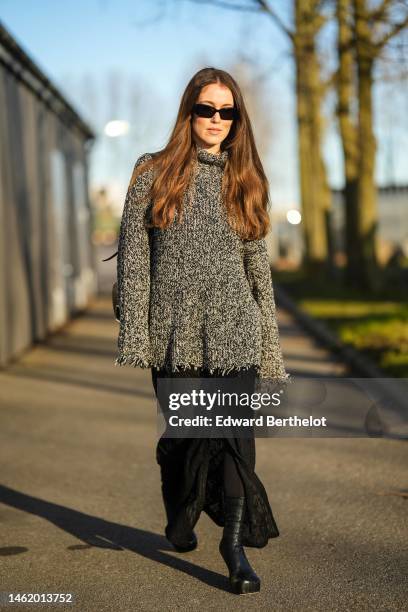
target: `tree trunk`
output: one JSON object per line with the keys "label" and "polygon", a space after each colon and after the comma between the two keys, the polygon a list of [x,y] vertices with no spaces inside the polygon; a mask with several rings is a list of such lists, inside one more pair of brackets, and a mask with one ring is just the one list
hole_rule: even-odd
{"label": "tree trunk", "polygon": [[301,193],[301,200],[305,249],[304,265],[308,273],[321,273],[326,271],[328,258],[328,247],[326,221],[327,213],[330,203],[330,197],[327,183],[325,166],[321,154],[321,92],[320,69],[315,48],[315,38],[317,31],[314,19],[316,15],[313,0],[296,0],[295,7],[296,32],[294,39],[294,45],[296,68],[296,79],[299,169]]}
{"label": "tree trunk", "polygon": [[373,48],[367,15],[366,0],[354,0],[356,52],[358,79],[358,99],[359,107],[358,116],[359,128],[358,132],[359,166],[357,185],[359,208],[358,222],[359,228],[359,239],[357,245],[358,256],[360,260],[359,271],[361,282],[366,289],[375,290],[379,284],[379,276],[376,252],[377,214],[377,198],[374,173],[375,169],[376,147],[376,141],[373,129],[372,91],[373,85],[373,66],[375,55]]}
{"label": "tree trunk", "polygon": [[303,236],[305,245],[304,260],[305,267],[309,267],[313,258],[312,254],[314,249],[312,244],[313,228],[313,204],[311,178],[312,177],[311,156],[310,129],[308,121],[306,86],[304,82],[304,72],[302,69],[302,63],[299,57],[296,57],[296,91],[297,113],[298,137],[298,155],[300,188],[302,219]]}
{"label": "tree trunk", "polygon": [[336,84],[338,101],[337,108],[337,114],[343,151],[345,171],[345,181],[343,193],[343,198],[345,210],[345,249],[347,257],[346,270],[346,283],[350,286],[358,286],[360,277],[358,273],[360,260],[356,246],[359,240],[358,213],[358,181],[359,163],[358,134],[356,121],[353,121],[351,106],[354,97],[353,78],[354,63],[353,50],[353,37],[352,30],[349,24],[351,16],[351,0],[337,0],[338,41],[337,41],[339,64]]}
{"label": "tree trunk", "polygon": [[320,67],[314,43],[313,52],[308,65],[309,83],[310,87],[309,100],[311,123],[311,150],[313,171],[312,178],[312,183],[315,202],[314,208],[315,220],[314,226],[315,252],[319,262],[326,273],[332,273],[334,264],[331,251],[329,247],[329,235],[328,231],[329,213],[331,206],[331,194],[328,183],[327,174],[322,152],[323,128],[322,113],[323,91],[320,74]]}

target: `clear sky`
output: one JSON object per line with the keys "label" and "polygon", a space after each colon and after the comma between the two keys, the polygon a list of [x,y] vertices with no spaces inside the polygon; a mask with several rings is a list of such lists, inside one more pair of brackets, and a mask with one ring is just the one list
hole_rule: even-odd
{"label": "clear sky", "polygon": [[[161,148],[166,142],[173,124],[182,92],[195,71],[207,65],[213,65],[233,72],[234,63],[239,59],[251,63],[253,73],[265,75],[262,92],[262,121],[269,123],[271,131],[270,148],[262,159],[270,179],[272,202],[279,209],[298,204],[297,159],[293,88],[293,66],[286,38],[268,17],[253,13],[227,10],[185,0],[35,0],[0,0],[0,19],[25,50],[68,99],[98,135],[92,155],[91,185],[110,185],[117,197],[122,197],[134,163],[141,153]],[[407,151],[408,116],[395,110],[402,104],[406,111],[407,94],[399,91],[387,113],[381,112],[376,127],[380,140],[377,174],[379,182],[391,177],[398,182],[408,182]],[[334,125],[330,125],[324,148],[332,186],[341,186],[342,164],[339,145]],[[103,128],[108,119],[126,119],[131,122],[131,134],[114,141],[103,135]],[[283,16],[290,4],[281,0],[277,3]],[[256,134],[259,114],[254,111],[252,117]],[[394,129],[394,118],[398,114],[400,118],[398,129]],[[385,98],[380,96],[378,107],[383,108]]]}

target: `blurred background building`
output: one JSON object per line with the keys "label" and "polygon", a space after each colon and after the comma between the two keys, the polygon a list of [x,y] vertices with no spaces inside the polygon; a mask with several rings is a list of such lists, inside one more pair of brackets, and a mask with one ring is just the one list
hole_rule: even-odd
{"label": "blurred background building", "polygon": [[[377,190],[378,223],[377,238],[377,255],[381,265],[386,265],[395,252],[401,250],[408,258],[408,185],[391,185],[387,186],[380,186]],[[332,202],[331,221],[335,251],[341,261],[345,253],[344,244],[344,206],[341,190],[336,189],[332,191]]]}
{"label": "blurred background building", "polygon": [[[391,258],[397,253],[401,253],[408,258],[408,185],[390,185],[379,187],[377,191],[378,220],[377,243],[377,255],[381,265],[387,265]],[[295,224],[288,221],[288,211],[282,210],[272,210],[271,215],[272,228],[267,240],[270,259],[276,269],[287,270],[298,268],[301,264],[304,246],[301,228],[301,223]],[[330,213],[330,224],[333,242],[335,262],[340,266],[344,265],[346,255],[344,243],[345,233],[345,212],[342,189],[332,189],[332,207]]]}

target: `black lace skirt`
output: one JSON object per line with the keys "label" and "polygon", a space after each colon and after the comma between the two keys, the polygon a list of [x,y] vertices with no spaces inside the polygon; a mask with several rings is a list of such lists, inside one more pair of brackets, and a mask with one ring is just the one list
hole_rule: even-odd
{"label": "black lace skirt", "polygon": [[[162,494],[168,522],[167,527],[170,536],[182,541],[185,535],[193,529],[203,510],[221,528],[224,524],[223,500],[224,496],[223,477],[223,463],[227,445],[235,457],[239,473],[244,487],[246,502],[246,509],[242,535],[243,546],[262,548],[268,543],[269,538],[277,537],[279,532],[273,516],[265,488],[255,472],[255,438],[178,438],[160,437],[156,450],[156,458],[161,470]],[[152,368],[152,381],[157,398],[157,379],[161,377],[221,377],[220,374],[197,370],[169,372]],[[245,383],[248,393],[252,392],[255,382],[255,369],[235,370],[223,376],[245,377]]]}

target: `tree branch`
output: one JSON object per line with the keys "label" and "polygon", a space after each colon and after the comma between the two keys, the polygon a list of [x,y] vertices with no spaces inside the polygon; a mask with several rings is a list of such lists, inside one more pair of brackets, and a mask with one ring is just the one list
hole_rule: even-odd
{"label": "tree branch", "polygon": [[218,7],[232,10],[236,10],[250,12],[266,13],[287,36],[293,43],[294,39],[294,34],[284,23],[275,11],[268,4],[265,0],[255,0],[255,4],[250,5],[246,4],[237,4],[228,2],[225,0],[189,0],[192,2],[199,4],[207,4]]}
{"label": "tree branch", "polygon": [[334,69],[325,80],[322,79],[321,85],[321,89],[322,95],[325,95],[330,88],[334,86],[337,82],[339,75],[339,69]]}
{"label": "tree branch", "polygon": [[259,12],[259,8],[257,5],[258,1],[256,5],[238,4],[234,4],[230,3],[225,0],[189,0],[192,2],[199,4],[207,4],[219,7],[232,10],[236,10],[250,12]]}
{"label": "tree branch", "polygon": [[408,14],[404,20],[398,23],[392,24],[392,28],[378,41],[374,43],[375,47],[380,50],[387,44],[387,42],[397,35],[401,31],[408,26]]}
{"label": "tree branch", "polygon": [[268,14],[270,17],[287,36],[293,44],[294,40],[294,32],[288,28],[277,14],[274,9],[273,9],[263,0],[258,0],[258,3],[262,11]]}
{"label": "tree branch", "polygon": [[368,20],[371,21],[382,21],[384,18],[386,14],[388,9],[391,5],[392,0],[383,0],[381,4],[376,8],[368,12]]}

